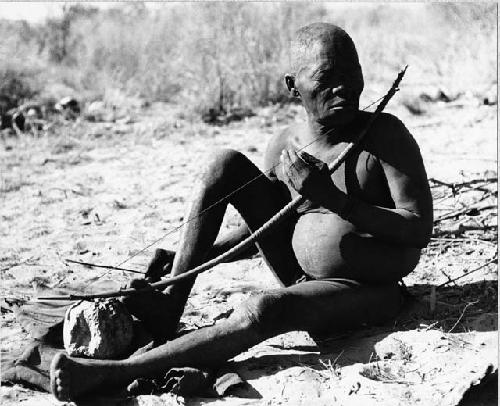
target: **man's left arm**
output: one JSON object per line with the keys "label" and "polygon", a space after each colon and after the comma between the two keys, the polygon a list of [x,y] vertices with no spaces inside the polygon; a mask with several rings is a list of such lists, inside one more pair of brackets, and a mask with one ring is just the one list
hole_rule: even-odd
{"label": "man's left arm", "polygon": [[418,146],[410,135],[404,134],[394,140],[389,153],[381,154],[379,161],[385,175],[391,196],[394,203],[395,208],[388,208],[372,205],[354,197],[341,192],[336,194],[338,201],[334,203],[325,196],[325,200],[330,200],[329,205],[336,209],[338,214],[358,227],[376,237],[393,243],[422,248],[428,244],[432,233],[433,219],[433,203],[425,169]]}

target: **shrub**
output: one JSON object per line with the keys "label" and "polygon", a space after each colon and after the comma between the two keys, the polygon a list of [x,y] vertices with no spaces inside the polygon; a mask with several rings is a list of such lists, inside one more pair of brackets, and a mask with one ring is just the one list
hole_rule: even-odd
{"label": "shrub", "polygon": [[8,110],[17,106],[23,102],[32,98],[39,93],[39,88],[34,79],[36,77],[36,73],[32,70],[26,68],[11,66],[0,66],[0,114],[4,114]]}
{"label": "shrub", "polygon": [[[488,86],[496,82],[496,4],[453,3],[406,4],[402,5],[319,3],[288,3],[203,2],[199,3],[158,3],[151,10],[140,3],[126,3],[107,9],[91,9],[81,5],[67,5],[61,17],[49,20],[38,26],[25,23],[0,31],[6,39],[0,46],[0,56],[17,55],[18,60],[36,59],[47,74],[82,92],[104,95],[111,90],[152,100],[179,102],[196,111],[228,112],[236,107],[250,108],[271,103],[290,101],[282,79],[290,58],[288,44],[297,28],[314,21],[326,21],[336,23],[348,30],[357,45],[368,88],[378,88],[392,81],[397,70],[406,63],[411,65],[404,84],[444,86],[455,92],[477,89],[478,84]],[[3,86],[13,101],[30,95],[29,72]]]}

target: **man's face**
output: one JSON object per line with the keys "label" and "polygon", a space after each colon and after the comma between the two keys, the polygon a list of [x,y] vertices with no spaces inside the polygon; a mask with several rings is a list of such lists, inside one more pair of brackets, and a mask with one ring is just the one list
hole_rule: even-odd
{"label": "man's face", "polygon": [[300,68],[295,76],[294,85],[295,89],[299,92],[303,104],[309,116],[316,121],[323,125],[332,125],[336,126],[348,124],[354,117],[358,108],[358,96],[347,81],[347,76],[339,69],[334,69],[334,64],[332,59],[326,52],[322,52],[322,46],[318,44],[313,49],[310,56]]}

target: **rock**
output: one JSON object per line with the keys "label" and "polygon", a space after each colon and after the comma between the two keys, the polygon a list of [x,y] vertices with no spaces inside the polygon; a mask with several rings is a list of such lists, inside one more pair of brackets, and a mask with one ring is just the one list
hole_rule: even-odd
{"label": "rock", "polygon": [[498,97],[497,86],[493,86],[487,91],[486,91],[483,97],[483,104],[486,105],[497,105],[498,101]]}
{"label": "rock", "polygon": [[426,114],[428,110],[425,102],[423,102],[421,98],[412,96],[404,98],[403,98],[401,102],[404,107],[412,114],[418,116]]}
{"label": "rock", "polygon": [[80,112],[80,106],[79,102],[75,98],[67,96],[61,99],[56,103],[55,108],[59,112],[68,114],[72,116],[78,115]]}
{"label": "rock", "polygon": [[226,111],[226,109],[216,108],[209,108],[202,111],[201,115],[202,121],[209,124],[220,125],[226,125],[234,121],[240,121],[256,115],[251,109],[244,107],[234,107]]}
{"label": "rock", "polygon": [[82,301],[75,304],[67,310],[64,321],[63,334],[64,348],[70,356],[83,356],[100,359],[115,358],[129,351],[133,336],[133,320],[123,304],[116,299],[96,299],[92,301]]}
{"label": "rock", "polygon": [[402,360],[406,361],[410,361],[413,355],[413,347],[400,339],[389,336],[389,337],[379,342],[375,345],[376,355],[381,359]]}
{"label": "rock", "polygon": [[86,111],[88,114],[92,114],[101,113],[106,110],[106,107],[104,102],[102,101],[92,101],[87,107]]}
{"label": "rock", "polygon": [[24,103],[17,107],[17,111],[23,113],[27,119],[35,120],[46,118],[47,114],[47,107],[40,101],[30,101],[25,103]]}
{"label": "rock", "polygon": [[419,95],[420,100],[427,102],[441,102],[448,103],[457,99],[461,94],[452,94],[450,91],[439,88],[434,90],[429,93],[424,92]]}
{"label": "rock", "polygon": [[84,115],[85,119],[91,122],[104,122],[108,120],[109,113],[105,103],[102,101],[94,101],[87,105]]}

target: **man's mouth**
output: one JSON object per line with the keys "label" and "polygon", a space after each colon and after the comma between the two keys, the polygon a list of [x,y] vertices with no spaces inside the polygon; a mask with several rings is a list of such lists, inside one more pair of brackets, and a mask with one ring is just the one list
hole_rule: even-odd
{"label": "man's mouth", "polygon": [[343,103],[339,104],[331,105],[328,109],[328,110],[333,111],[347,110],[352,109],[352,105],[346,103]]}
{"label": "man's mouth", "polygon": [[325,123],[342,122],[346,120],[349,120],[353,112],[356,110],[353,104],[347,103],[341,102],[343,103],[337,103],[330,105],[324,113],[323,119]]}
{"label": "man's mouth", "polygon": [[333,111],[337,111],[341,110],[350,109],[352,108],[352,103],[349,103],[349,101],[344,99],[339,100],[339,98],[336,100],[327,104],[328,108],[328,110]]}

